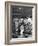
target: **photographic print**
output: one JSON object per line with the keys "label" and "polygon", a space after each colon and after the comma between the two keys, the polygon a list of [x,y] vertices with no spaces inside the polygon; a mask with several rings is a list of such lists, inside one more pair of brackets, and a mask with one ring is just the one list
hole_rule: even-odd
{"label": "photographic print", "polygon": [[5,33],[5,43],[8,44],[13,44],[26,43],[33,43],[37,42],[37,18],[36,20],[37,16],[37,4],[33,3],[32,5],[32,3],[28,3],[16,2],[6,2],[5,5],[5,16],[6,14],[5,19],[6,24],[5,22],[6,25],[5,30],[6,30]]}
{"label": "photographic print", "polygon": [[12,22],[12,31],[11,35],[12,33],[12,38],[25,38],[32,37],[32,7],[28,7],[24,6],[26,7],[22,6],[11,6],[11,10]]}

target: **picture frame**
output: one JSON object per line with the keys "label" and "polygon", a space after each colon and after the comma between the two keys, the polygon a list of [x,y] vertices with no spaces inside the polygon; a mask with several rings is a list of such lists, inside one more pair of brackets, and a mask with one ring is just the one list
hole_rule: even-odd
{"label": "picture frame", "polygon": [[[12,44],[35,43],[37,42],[37,4],[36,3],[12,2],[11,1],[7,1],[5,2],[5,44],[12,45]],[[25,38],[19,38],[20,37],[16,38],[13,36],[14,38],[13,39],[11,34],[15,35],[12,33],[12,28],[14,28],[15,29],[15,27],[14,26],[12,27],[12,19],[11,18],[12,18],[12,11],[14,11],[14,8],[17,8],[17,9],[15,9],[16,10],[19,8],[20,10],[22,7],[25,7],[25,9],[23,8],[25,10],[24,12],[21,11],[22,13],[21,14],[24,13],[23,16],[21,15],[22,16],[22,18],[18,16],[18,17],[17,16],[16,17],[14,16],[13,18],[15,18],[15,23],[17,18],[21,18],[22,19],[23,18],[24,21],[24,17],[23,16],[24,16],[24,14],[26,14],[25,16],[26,16],[27,19],[28,15],[30,16],[31,15],[32,17],[31,18],[32,18],[32,36],[30,38],[28,38],[29,36],[27,38],[24,36]],[[26,12],[26,11],[28,11],[28,12]],[[21,8],[18,7],[21,7]],[[29,9],[27,10],[27,9]],[[31,11],[33,11],[31,12]],[[27,13],[29,13],[27,14]],[[29,14],[31,14],[29,15]],[[11,10],[12,9],[12,10]],[[14,12],[13,12],[14,13]],[[24,12],[25,12],[25,13]],[[16,15],[16,14],[15,14]],[[17,18],[16,17],[17,17]],[[19,36],[19,35],[18,36]]]}

